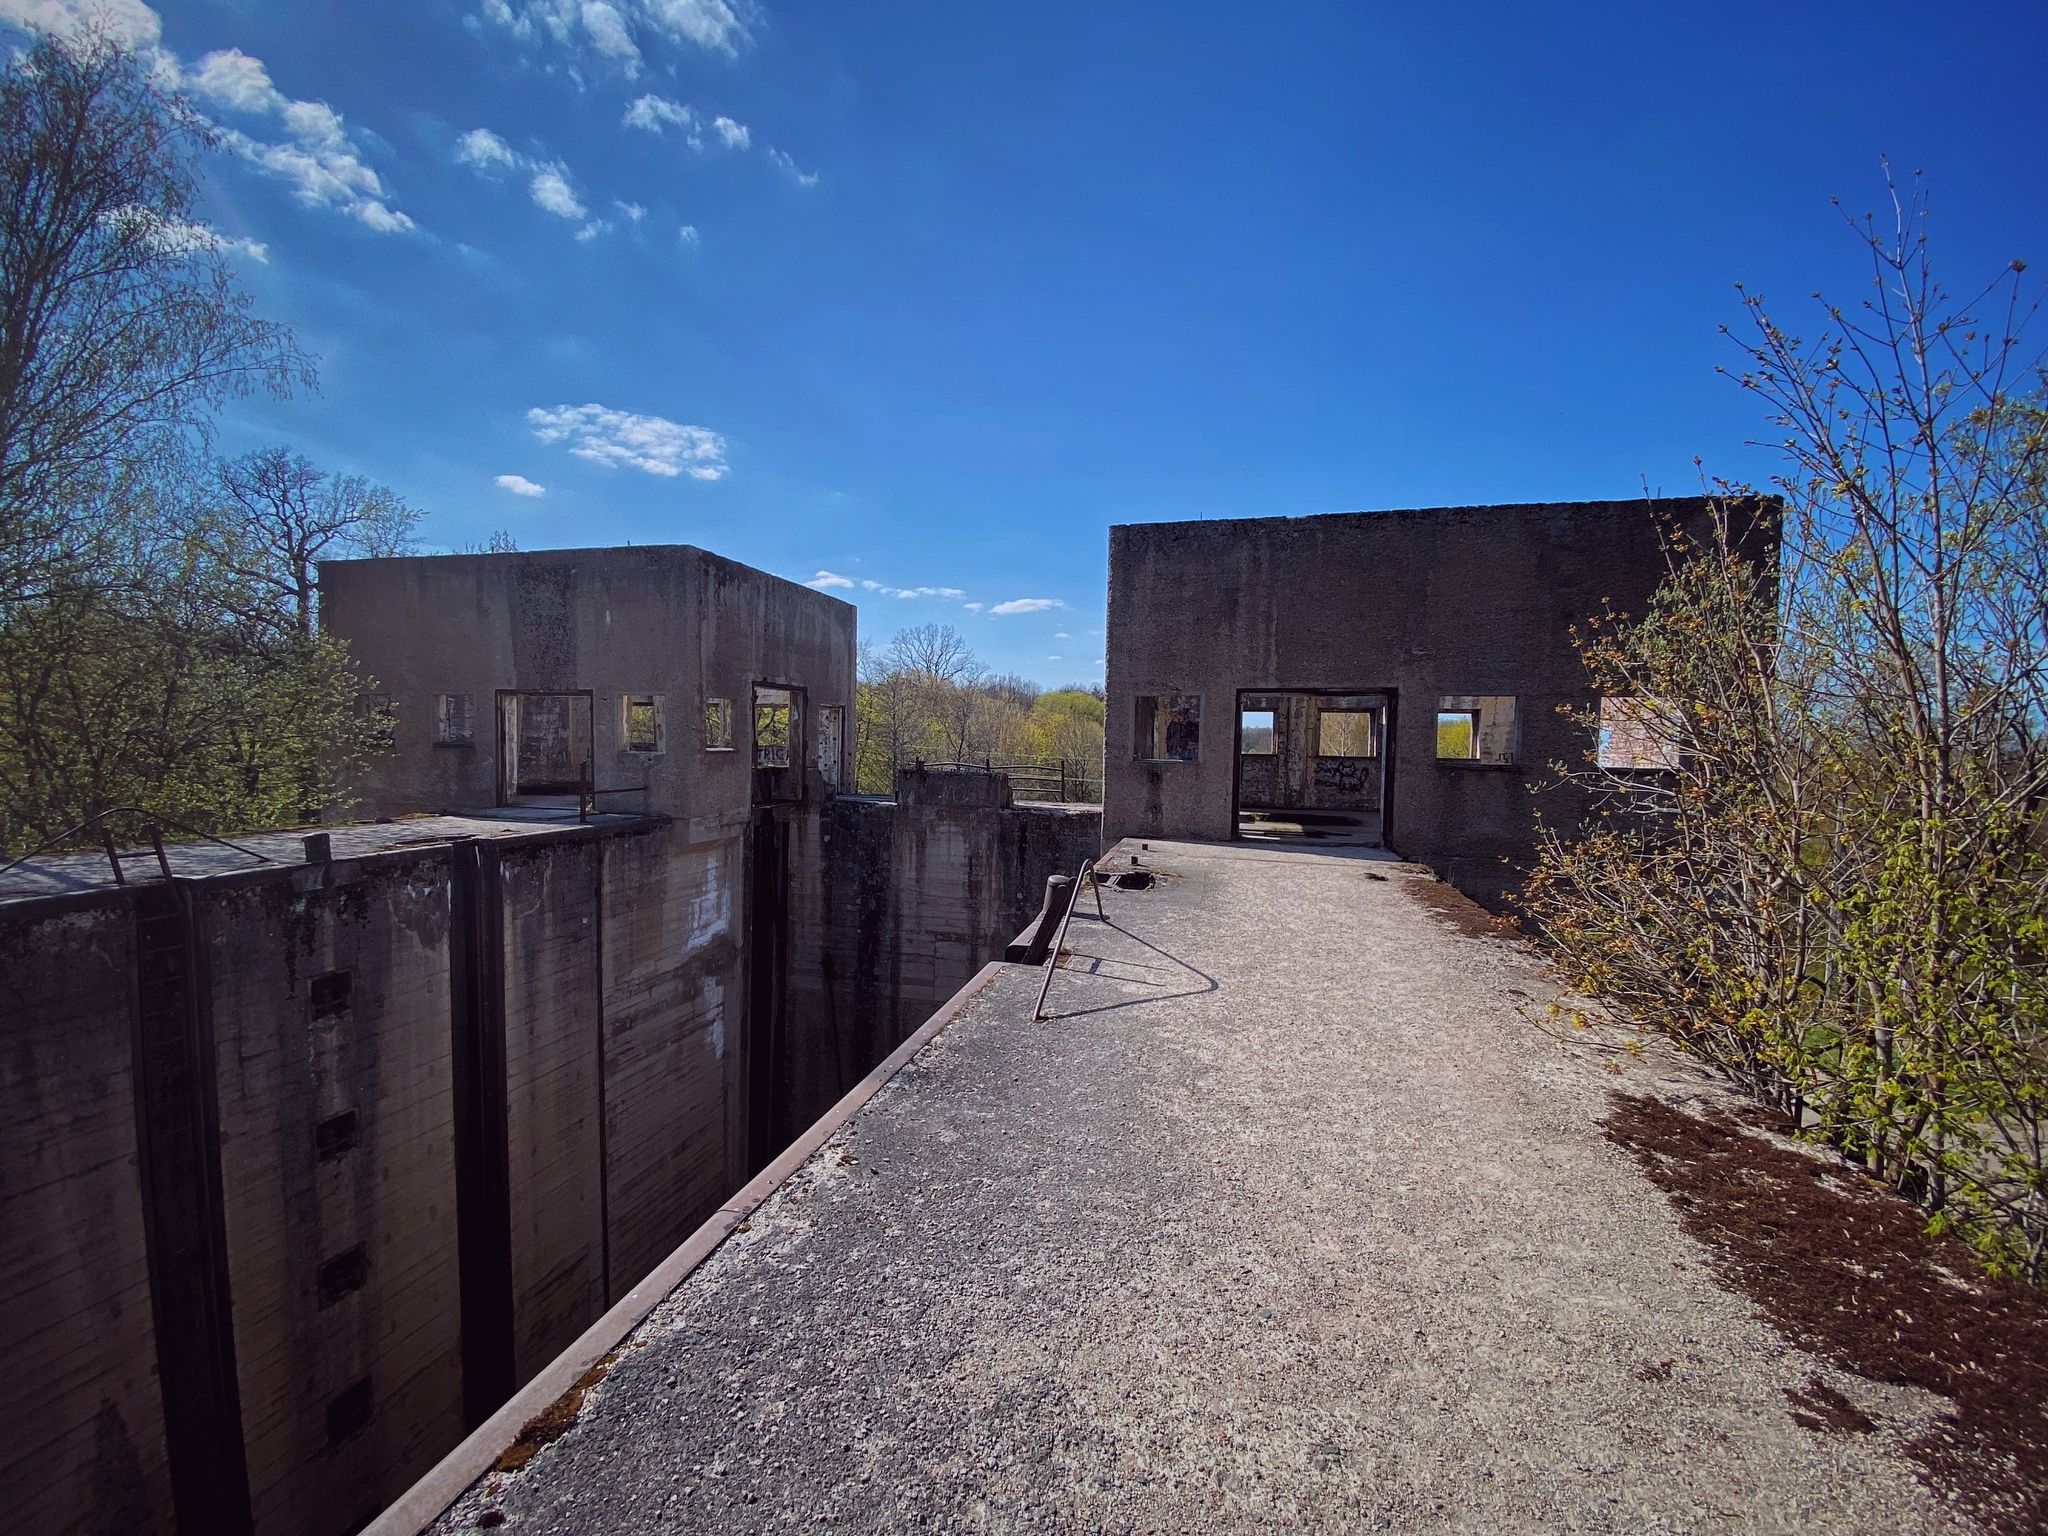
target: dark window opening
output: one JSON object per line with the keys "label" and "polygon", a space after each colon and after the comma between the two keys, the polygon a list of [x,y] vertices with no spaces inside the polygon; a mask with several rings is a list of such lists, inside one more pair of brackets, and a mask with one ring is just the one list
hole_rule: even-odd
{"label": "dark window opening", "polygon": [[1200,698],[1192,695],[1141,696],[1136,699],[1135,756],[1141,760],[1198,761],[1199,752]]}
{"label": "dark window opening", "polygon": [[352,1108],[319,1122],[315,1129],[316,1158],[320,1162],[333,1161],[359,1145],[361,1137],[361,1124],[359,1110]]}
{"label": "dark window opening", "polygon": [[352,971],[343,970],[315,976],[310,981],[310,1002],[311,1018],[316,1021],[337,1016],[349,1010],[352,998]]}
{"label": "dark window opening", "polygon": [[326,1410],[326,1426],[329,1446],[338,1445],[358,1434],[369,1424],[373,1414],[372,1382],[367,1377],[349,1386],[329,1401]]}
{"label": "dark window opening", "polygon": [[321,1308],[329,1306],[363,1287],[367,1279],[368,1263],[366,1248],[359,1243],[353,1248],[319,1266],[317,1276]]}

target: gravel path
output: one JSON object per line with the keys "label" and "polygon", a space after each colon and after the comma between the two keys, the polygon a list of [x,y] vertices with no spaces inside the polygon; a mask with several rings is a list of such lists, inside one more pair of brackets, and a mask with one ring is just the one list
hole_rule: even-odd
{"label": "gravel path", "polygon": [[[603,1534],[697,1530],[1189,1531],[1312,1530],[1927,1532],[1961,1529],[1895,1450],[1940,1402],[1815,1367],[1711,1281],[1666,1202],[1599,1133],[1612,1086],[1702,1098],[1714,1091],[1671,1060],[1635,1061],[1553,1041],[1530,1021],[1554,995],[1534,961],[1422,874],[1384,861],[1241,847],[1160,843],[1138,855],[1166,877],[1150,890],[1110,893],[1108,924],[1076,918],[1047,1023],[1028,1022],[1040,973],[1010,969],[638,1329],[572,1429],[516,1474],[489,1477],[439,1527]],[[1817,1375],[1881,1422],[1878,1434],[1821,1434],[1794,1425],[1785,1393]]]}

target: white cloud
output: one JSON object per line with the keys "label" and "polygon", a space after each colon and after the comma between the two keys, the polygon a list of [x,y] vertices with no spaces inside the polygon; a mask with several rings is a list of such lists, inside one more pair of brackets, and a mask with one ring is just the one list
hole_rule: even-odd
{"label": "white cloud", "polygon": [[573,53],[588,51],[609,61],[630,79],[640,71],[644,46],[656,40],[692,45],[731,56],[752,39],[747,25],[754,8],[745,0],[480,0],[481,18],[500,27],[523,45],[553,45]]}
{"label": "white cloud", "polygon": [[720,116],[714,119],[712,126],[729,149],[744,150],[750,146],[750,130],[729,117]]}
{"label": "white cloud", "polygon": [[693,130],[698,119],[692,109],[684,104],[662,96],[648,94],[635,99],[628,107],[621,120],[622,125],[659,135],[671,124],[687,130]]}
{"label": "white cloud", "polygon": [[587,243],[612,232],[615,226],[608,220],[593,220],[574,233],[572,238],[579,243]]}
{"label": "white cloud", "polygon": [[517,496],[533,498],[539,498],[545,496],[545,487],[517,474],[504,474],[496,477],[495,484]]}
{"label": "white cloud", "polygon": [[299,202],[311,206],[333,208],[379,232],[398,233],[416,229],[413,219],[389,206],[389,194],[345,129],[343,118],[325,103],[291,99],[276,89],[261,61],[232,48],[209,53],[187,70],[169,53],[157,54],[158,76],[222,110],[247,116],[276,118],[291,143],[267,142],[234,127],[219,128],[219,143],[261,172],[290,183]]}
{"label": "white cloud", "polygon": [[488,129],[478,128],[466,132],[458,138],[454,157],[457,163],[471,166],[482,170],[497,166],[516,167],[522,164],[523,158],[513,151],[503,139]]}
{"label": "white cloud", "polygon": [[970,602],[962,605],[966,610],[977,612],[981,611],[984,605],[979,602]]}
{"label": "white cloud", "polygon": [[807,586],[820,589],[835,588],[852,589],[856,583],[850,578],[821,569],[810,582],[803,583]]}
{"label": "white cloud", "polygon": [[1052,654],[1046,658],[1050,660],[1060,660],[1064,658],[1058,654]]}
{"label": "white cloud", "polygon": [[814,172],[808,173],[801,171],[789,155],[779,149],[771,148],[768,152],[770,160],[793,179],[800,186],[807,188],[817,185],[819,181],[819,174]]}
{"label": "white cloud", "polygon": [[989,610],[993,615],[1011,615],[1043,611],[1053,608],[1066,606],[1061,600],[1040,598],[1022,598],[998,603]]}
{"label": "white cloud", "polygon": [[47,33],[62,38],[72,38],[96,19],[113,38],[142,50],[154,46],[161,36],[161,22],[156,12],[140,0],[0,0],[0,21],[24,30]]}
{"label": "white cloud", "polygon": [[[896,587],[870,579],[865,579],[860,582],[860,587],[887,597],[906,600],[930,597],[957,599],[965,596],[963,589],[937,586]],[[979,604],[968,604],[969,608],[978,608]]]}
{"label": "white cloud", "polygon": [[622,216],[632,223],[637,224],[644,218],[646,211],[645,206],[615,199],[614,204]]}
{"label": "white cloud", "polygon": [[724,458],[725,440],[717,433],[697,426],[674,423],[660,417],[618,411],[595,404],[529,409],[526,418],[541,442],[570,441],[573,455],[608,468],[630,467],[663,477],[684,475],[703,480],[720,480],[729,470]]}
{"label": "white cloud", "polygon": [[533,201],[542,209],[565,219],[578,220],[586,217],[587,210],[568,184],[565,168],[553,164],[541,167],[532,178],[530,192]]}
{"label": "white cloud", "polygon": [[695,246],[701,242],[701,235],[694,225],[684,224],[679,231],[679,241],[684,244]]}

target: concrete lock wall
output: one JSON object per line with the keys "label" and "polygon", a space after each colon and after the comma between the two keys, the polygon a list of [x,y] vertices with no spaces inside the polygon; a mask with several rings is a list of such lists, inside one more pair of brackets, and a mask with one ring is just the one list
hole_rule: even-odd
{"label": "concrete lock wall", "polygon": [[[1639,616],[1667,569],[1662,538],[1671,527],[1704,538],[1713,513],[1705,498],[1482,507],[1116,526],[1110,530],[1104,836],[1235,837],[1238,701],[1243,693],[1385,694],[1388,707],[1384,839],[1496,908],[1511,894],[1534,856],[1537,797],[1529,792],[1551,762],[1574,759],[1594,745],[1559,709],[1596,709],[1569,633],[1606,607]],[[1443,698],[1513,699],[1510,762],[1437,760],[1434,719]],[[1199,749],[1195,762],[1141,758],[1137,716],[1140,700],[1166,695],[1200,697]],[[1743,533],[1753,557],[1776,569],[1775,513],[1744,514]],[[1575,791],[1549,790],[1540,801],[1545,824],[1569,831],[1588,810]]]}
{"label": "concrete lock wall", "polygon": [[[347,858],[0,903],[0,982],[14,999],[1,1056],[0,1325],[17,1369],[0,1397],[0,1433],[31,1532],[251,1530],[341,1536],[383,1506],[645,1274],[760,1164],[900,1041],[1036,914],[1046,874],[1072,869],[1099,846],[1099,815],[1066,807],[1010,806],[1001,776],[965,775],[941,785],[907,781],[902,804],[843,799],[703,817],[544,827]],[[779,848],[778,884],[755,889],[764,840]],[[782,969],[764,991],[760,956]]]}

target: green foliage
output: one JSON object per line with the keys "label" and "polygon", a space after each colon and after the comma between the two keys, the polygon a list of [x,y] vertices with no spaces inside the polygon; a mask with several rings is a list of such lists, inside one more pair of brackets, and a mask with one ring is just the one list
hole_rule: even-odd
{"label": "green foliage", "polygon": [[1668,769],[1560,764],[1602,809],[1586,826],[1553,830],[1526,897],[1565,976],[1641,1026],[1665,1032],[1927,1207],[1933,1222],[1972,1241],[1993,1268],[2043,1282],[2048,1232],[2048,838],[2048,508],[2042,496],[2048,392],[2015,370],[2017,269],[2003,315],[1982,326],[1949,304],[1930,278],[1912,204],[1894,241],[1867,231],[1879,296],[1807,349],[1762,314],[1748,385],[1766,397],[1787,434],[1784,576],[1756,569],[1740,530],[1760,507],[1731,497],[1710,547],[1674,546],[1671,577],[1639,620],[1606,614],[1579,638],[1593,687],[1630,705]]}

